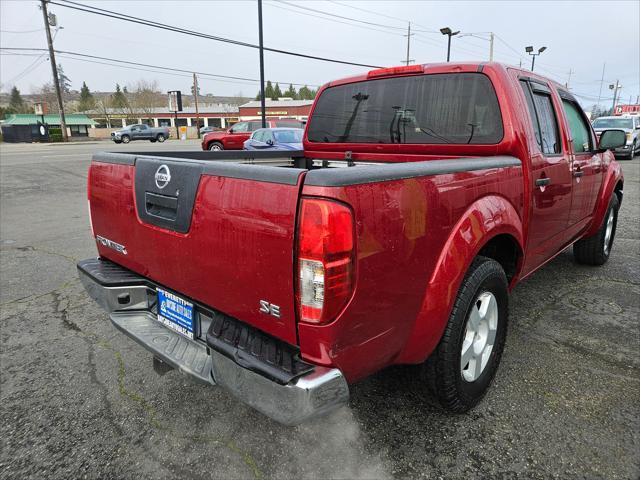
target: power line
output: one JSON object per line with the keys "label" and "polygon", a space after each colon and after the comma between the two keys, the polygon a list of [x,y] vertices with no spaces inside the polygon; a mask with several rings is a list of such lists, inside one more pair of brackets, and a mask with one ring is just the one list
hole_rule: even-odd
{"label": "power line", "polygon": [[406,30],[402,27],[388,25],[372,22],[362,20],[326,12],[309,7],[305,7],[295,4],[289,2],[284,0],[274,0],[274,1],[288,5],[292,7],[317,13],[338,18],[368,25],[373,26],[405,31]]}
{"label": "power line", "polygon": [[[160,29],[226,43],[257,49],[260,47],[254,44],[223,37],[211,35],[191,30],[162,23],[91,6],[86,5],[68,0],[61,0],[66,3],[60,3],[50,0],[49,3],[66,8],[134,23]],[[264,47],[265,51],[303,58],[341,64],[371,68],[382,68],[379,66],[322,57],[268,47]]]}
{"label": "power line", "polygon": [[[368,13],[382,17],[397,20],[407,24],[410,20],[385,14],[370,10],[344,3],[332,0],[328,0],[330,2],[341,6],[350,8]],[[414,31],[418,32],[436,34],[440,34],[441,32],[437,30],[430,30],[426,27],[415,22],[411,21],[413,25],[414,25],[427,29],[425,30],[414,29]],[[397,28],[403,28],[401,27],[394,27]]]}
{"label": "power line", "polygon": [[[383,33],[393,35],[402,36],[402,34],[379,29],[361,25],[357,25],[336,19],[304,12],[302,12],[279,5],[271,3],[267,3],[268,6],[277,8],[296,13],[296,14],[308,16],[317,18],[336,23],[347,25],[353,27],[361,28],[369,30]],[[300,8],[305,8],[303,7],[297,7]]]}
{"label": "power line", "polygon": [[[125,64],[138,67],[153,68],[164,71],[168,71],[191,75],[195,73],[199,75],[230,80],[252,82],[259,82],[259,80],[253,78],[216,74],[194,70],[163,66],[106,57],[56,49],[55,53],[63,55],[68,55],[95,60],[100,60]],[[14,47],[0,47],[1,51],[46,51],[46,49],[40,48]],[[317,87],[318,85],[306,83],[308,84],[291,82],[287,82],[272,80],[274,82],[281,84],[291,84],[297,86],[308,86]]]}
{"label": "power line", "polygon": [[17,34],[21,34],[30,33],[40,32],[44,30],[43,28],[39,28],[41,29],[27,30],[18,31],[12,30],[0,30],[1,33]]}
{"label": "power line", "polygon": [[[10,84],[14,83],[28,74],[32,72],[42,64],[43,62],[48,60],[48,50],[42,49],[45,53],[39,55],[32,63],[27,66],[24,70],[13,77],[8,81],[6,83]],[[60,29],[56,27],[53,37],[52,41],[55,39]],[[45,29],[39,29],[36,31],[41,31]]]}

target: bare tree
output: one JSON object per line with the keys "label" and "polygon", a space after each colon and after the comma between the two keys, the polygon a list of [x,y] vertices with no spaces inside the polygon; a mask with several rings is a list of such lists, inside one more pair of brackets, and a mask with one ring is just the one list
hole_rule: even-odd
{"label": "bare tree", "polygon": [[162,106],[165,99],[161,92],[157,80],[148,81],[143,79],[137,82],[133,87],[129,88],[131,98],[130,103],[134,111],[142,117],[147,117],[150,121],[153,117],[153,114],[156,107]]}
{"label": "bare tree", "polygon": [[36,92],[39,98],[39,101],[46,103],[48,112],[54,114],[60,113],[59,111],[55,89],[52,83],[48,82],[39,87]]}
{"label": "bare tree", "polygon": [[107,124],[107,128],[112,128],[110,114],[109,109],[110,111],[111,100],[110,96],[104,96],[104,97],[97,99],[95,103],[96,109],[103,115],[106,120]]}

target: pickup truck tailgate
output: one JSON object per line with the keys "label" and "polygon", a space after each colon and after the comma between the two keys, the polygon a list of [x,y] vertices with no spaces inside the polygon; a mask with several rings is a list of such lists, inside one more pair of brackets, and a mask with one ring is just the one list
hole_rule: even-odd
{"label": "pickup truck tailgate", "polygon": [[[291,344],[296,344],[296,330],[293,273],[294,234],[299,193],[305,170],[292,168],[213,161],[186,160],[129,154],[100,154],[95,156],[90,168],[88,191],[93,229],[100,255],[152,280],[176,293],[250,324]],[[260,312],[261,300],[279,307],[280,316]],[[125,248],[114,247],[114,242]]]}

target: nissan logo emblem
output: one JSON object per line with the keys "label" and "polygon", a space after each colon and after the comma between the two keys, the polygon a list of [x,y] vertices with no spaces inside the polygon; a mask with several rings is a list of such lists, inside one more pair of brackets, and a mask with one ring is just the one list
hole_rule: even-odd
{"label": "nissan logo emblem", "polygon": [[167,165],[161,165],[157,170],[155,174],[155,183],[158,188],[162,189],[168,185],[171,179],[170,171]]}

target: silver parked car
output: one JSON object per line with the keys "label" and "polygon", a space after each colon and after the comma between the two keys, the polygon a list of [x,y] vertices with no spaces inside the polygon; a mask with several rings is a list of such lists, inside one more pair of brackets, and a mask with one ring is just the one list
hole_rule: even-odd
{"label": "silver parked car", "polygon": [[631,160],[640,150],[640,116],[634,115],[628,115],[624,116],[614,116],[600,117],[594,120],[592,125],[596,134],[599,138],[601,132],[608,129],[615,129],[624,130],[626,135],[626,144],[622,147],[617,148],[614,153],[617,155],[624,155]]}
{"label": "silver parked car", "polygon": [[152,142],[163,142],[170,137],[169,127],[150,127],[145,124],[134,124],[126,127],[111,134],[112,140],[116,143],[128,143],[134,140],[148,140]]}

